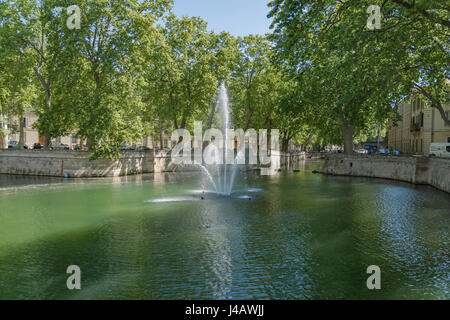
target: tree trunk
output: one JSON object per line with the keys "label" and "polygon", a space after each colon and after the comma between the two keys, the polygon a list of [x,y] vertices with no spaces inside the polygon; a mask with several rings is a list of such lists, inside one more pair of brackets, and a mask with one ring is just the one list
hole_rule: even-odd
{"label": "tree trunk", "polygon": [[353,143],[354,127],[353,125],[349,125],[343,124],[342,127],[344,142],[344,153],[347,154],[352,154],[354,145]]}
{"label": "tree trunk", "polygon": [[162,126],[162,122],[160,118],[158,119],[159,127],[159,136],[160,150],[164,149],[163,148],[163,137]]}
{"label": "tree trunk", "polygon": [[247,131],[249,128],[251,121],[253,113],[253,109],[251,108],[248,109],[247,117],[245,125],[245,127],[244,131]]}
{"label": "tree trunk", "polygon": [[435,101],[433,102],[432,103],[432,107],[436,108],[439,112],[441,116],[441,117],[444,121],[444,123],[446,126],[450,126],[450,119],[446,117],[446,112],[443,107],[441,102],[439,101]]}
{"label": "tree trunk", "polygon": [[[49,113],[50,112],[51,100],[51,88],[50,81],[46,81],[43,76],[41,72],[42,65],[42,61],[40,61],[38,66],[34,68],[36,76],[37,76],[42,86],[45,91],[45,97],[44,106],[45,112]],[[48,150],[50,146],[51,137],[45,132],[43,132],[44,136],[44,150]]]}
{"label": "tree trunk", "polygon": [[290,150],[288,150],[289,146],[289,139],[285,138],[283,138],[282,143],[282,150],[285,154],[286,153]]}
{"label": "tree trunk", "polygon": [[50,149],[51,140],[49,136],[48,135],[44,135],[44,143],[43,147],[45,151],[46,150]]}
{"label": "tree trunk", "polygon": [[212,109],[210,114],[208,122],[207,129],[211,129],[215,113],[217,102],[216,104],[216,100],[212,105]]}
{"label": "tree trunk", "polygon": [[186,125],[188,113],[187,109],[185,108],[183,111],[182,118],[180,126],[181,129],[185,129],[186,127]]}
{"label": "tree trunk", "polygon": [[[46,89],[45,106],[46,112],[50,112],[51,100],[51,89],[49,84],[48,87]],[[51,137],[46,133],[44,133],[44,150],[46,150],[50,149],[51,139]]]}
{"label": "tree trunk", "polygon": [[272,121],[271,119],[267,117],[265,122],[267,129],[267,147],[268,155],[271,156],[272,154],[272,134],[271,129],[272,131]]}
{"label": "tree trunk", "polygon": [[289,136],[287,132],[282,132],[281,139],[281,151],[285,153],[289,152],[288,151],[289,141],[290,140]]}
{"label": "tree trunk", "polygon": [[380,150],[380,131],[377,126],[377,150]]}
{"label": "tree trunk", "polygon": [[23,115],[20,115],[19,118],[19,139],[18,146],[19,150],[23,149],[24,147],[24,120]]}
{"label": "tree trunk", "polygon": [[447,118],[446,115],[445,111],[439,98],[434,97],[430,92],[421,86],[417,85],[415,87],[423,94],[427,97],[431,104],[431,107],[436,108],[439,112],[446,126],[450,126],[450,119]]}
{"label": "tree trunk", "polygon": [[4,127],[4,123],[5,119],[1,111],[0,113],[0,149],[3,149],[8,147],[7,144],[7,134],[3,131]]}
{"label": "tree trunk", "polygon": [[5,136],[3,132],[3,131],[0,130],[0,149],[4,149],[7,148],[7,143],[5,143],[6,134]]}
{"label": "tree trunk", "polygon": [[91,138],[87,138],[86,143],[87,151],[91,151],[92,147],[92,140]]}
{"label": "tree trunk", "polygon": [[244,131],[247,131],[250,125],[253,113],[253,111],[254,111],[252,106],[251,99],[249,92],[250,88],[247,88],[247,116]]}
{"label": "tree trunk", "polygon": [[212,106],[211,113],[210,113],[208,122],[207,129],[211,129],[212,127],[213,122],[215,113],[216,112],[217,104],[219,97],[219,92],[218,90],[214,98],[214,100]]}

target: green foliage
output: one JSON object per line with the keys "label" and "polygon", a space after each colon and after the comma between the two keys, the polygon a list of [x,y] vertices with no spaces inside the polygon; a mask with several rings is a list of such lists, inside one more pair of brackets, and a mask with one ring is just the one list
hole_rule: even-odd
{"label": "green foliage", "polygon": [[171,14],[164,19],[164,26],[157,29],[159,36],[155,39],[151,39],[144,46],[142,70],[144,75],[143,94],[146,105],[146,113],[165,120],[166,128],[176,129],[181,128],[192,128],[194,119],[206,121],[208,113],[218,82],[217,70],[224,67],[217,63],[217,45],[218,39],[212,33],[207,31],[207,25],[203,20],[194,17],[190,18],[186,17],[179,19]]}
{"label": "green foliage", "polygon": [[[429,96],[441,96],[445,90],[445,79],[448,75],[448,44],[448,37],[444,39],[442,31],[445,27],[435,24],[435,18],[429,20],[426,16],[441,16],[446,9],[436,10],[437,6],[426,6],[420,1],[411,8],[405,8],[403,1],[338,1],[333,0],[315,1],[275,0],[269,4],[272,9],[270,14],[274,19],[273,25],[275,29],[272,38],[276,43],[278,63],[285,66],[297,83],[305,104],[299,110],[310,115],[312,125],[322,130],[331,126],[340,126],[343,130],[343,136],[353,140],[353,134],[367,134],[374,126],[385,123],[397,102],[410,93],[413,86],[422,83],[431,91],[440,91]],[[368,15],[365,10],[371,5],[379,5],[382,9],[383,18],[381,30],[370,31],[366,27]],[[352,148],[350,139],[346,147]]]}
{"label": "green foliage", "polygon": [[[441,1],[371,0],[354,1],[322,0],[274,0],[269,3],[274,31],[269,37],[253,35],[236,38],[225,32],[218,34],[208,30],[207,23],[198,17],[177,18],[170,11],[172,0],[82,0],[75,3],[81,8],[81,29],[69,30],[65,24],[68,17],[65,9],[74,3],[68,0],[0,0],[0,108],[6,114],[19,116],[32,109],[40,116],[35,127],[48,139],[71,134],[86,140],[94,158],[118,158],[120,145],[136,143],[146,136],[154,137],[177,128],[193,129],[193,120],[202,120],[206,128],[216,125],[216,87],[225,80],[230,92],[235,127],[262,129],[279,128],[281,133],[282,147],[286,148],[290,140],[305,146],[344,143],[348,151],[352,142],[374,134],[375,128],[383,129],[394,112],[397,102],[409,95],[413,88],[442,113],[446,97],[449,61],[448,8]],[[371,31],[366,28],[368,15],[366,10],[369,5],[380,5],[383,17],[381,30]]]}

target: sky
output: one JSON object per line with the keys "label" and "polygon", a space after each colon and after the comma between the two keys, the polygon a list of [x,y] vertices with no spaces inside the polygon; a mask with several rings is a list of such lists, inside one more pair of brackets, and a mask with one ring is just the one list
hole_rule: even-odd
{"label": "sky", "polygon": [[269,32],[270,20],[266,17],[269,12],[269,8],[267,6],[268,0],[175,0],[173,11],[178,16],[199,16],[208,22],[208,28],[218,33],[222,31],[226,31],[235,36],[242,36],[250,34],[258,34],[262,35]]}

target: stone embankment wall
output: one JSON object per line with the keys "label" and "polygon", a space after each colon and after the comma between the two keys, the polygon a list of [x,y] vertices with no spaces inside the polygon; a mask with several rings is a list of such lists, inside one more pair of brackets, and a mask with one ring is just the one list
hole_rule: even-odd
{"label": "stone embankment wall", "polygon": [[324,173],[331,175],[356,176],[363,177],[382,178],[408,182],[421,185],[429,185],[446,192],[450,193],[450,159],[446,158],[412,157],[380,156],[382,155],[354,155],[330,154],[326,156],[324,167]]}
{"label": "stone embankment wall", "polygon": [[71,177],[81,178],[82,177],[110,177],[153,172],[154,168],[154,160],[153,153],[139,152],[127,152],[121,153],[120,159],[115,161],[107,160],[99,160],[89,161],[89,152],[68,151],[14,150],[0,150],[0,174],[7,174],[29,175],[46,176]]}
{"label": "stone embankment wall", "polygon": [[[99,160],[89,161],[90,153],[77,151],[54,151],[32,150],[22,150],[0,149],[0,174],[7,174],[62,177],[74,178],[91,177],[109,177],[158,172],[195,171],[201,170],[200,166],[190,165],[177,165],[173,163],[170,154],[163,152],[154,155],[154,152],[136,152],[132,151],[122,152],[120,158],[116,161],[100,159]],[[280,153],[272,154],[272,162],[270,166],[248,165],[246,169],[252,169],[264,167],[271,169],[276,169],[289,166],[306,159],[317,159],[325,157],[323,153],[298,153],[292,154]]]}

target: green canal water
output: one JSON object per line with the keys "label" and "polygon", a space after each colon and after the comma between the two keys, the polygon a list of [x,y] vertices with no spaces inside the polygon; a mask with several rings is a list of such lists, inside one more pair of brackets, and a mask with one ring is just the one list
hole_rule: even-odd
{"label": "green canal water", "polygon": [[[234,189],[238,191],[230,198],[196,193],[192,190],[202,190],[200,173],[157,174],[114,179],[72,180],[0,176],[0,299],[449,299],[450,268],[449,251],[450,195],[433,189],[384,180],[313,175],[310,170],[320,167],[319,163],[302,164],[300,173],[285,171],[273,177],[261,176],[253,173],[239,179]],[[376,265],[381,268],[381,290],[371,291],[366,288],[367,266]],[[78,265],[81,269],[81,290],[67,290],[68,265]]]}

